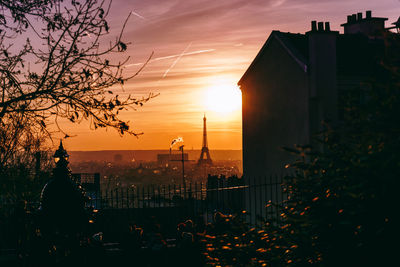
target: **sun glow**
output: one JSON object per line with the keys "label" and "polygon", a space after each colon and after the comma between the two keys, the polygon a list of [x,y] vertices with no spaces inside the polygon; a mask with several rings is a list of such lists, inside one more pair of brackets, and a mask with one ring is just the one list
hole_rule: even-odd
{"label": "sun glow", "polygon": [[242,99],[241,92],[239,88],[233,84],[227,83],[221,83],[214,86],[208,88],[206,92],[205,103],[207,110],[214,111],[220,113],[229,113],[241,109]]}

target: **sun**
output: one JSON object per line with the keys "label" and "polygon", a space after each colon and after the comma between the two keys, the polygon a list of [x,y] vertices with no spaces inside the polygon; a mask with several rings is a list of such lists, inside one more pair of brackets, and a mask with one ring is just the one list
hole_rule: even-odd
{"label": "sun", "polygon": [[222,83],[209,87],[206,92],[205,103],[207,110],[214,111],[220,113],[227,113],[235,111],[241,109],[242,97],[240,89],[235,85],[227,83]]}

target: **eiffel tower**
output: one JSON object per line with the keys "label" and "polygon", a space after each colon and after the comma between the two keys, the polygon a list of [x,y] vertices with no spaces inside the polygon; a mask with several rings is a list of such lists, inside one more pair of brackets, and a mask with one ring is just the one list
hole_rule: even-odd
{"label": "eiffel tower", "polygon": [[200,158],[198,161],[198,165],[202,165],[206,164],[208,165],[212,165],[212,161],[210,155],[208,147],[207,137],[206,122],[206,118],[204,114],[203,123],[204,121],[203,128],[203,141],[201,153]]}

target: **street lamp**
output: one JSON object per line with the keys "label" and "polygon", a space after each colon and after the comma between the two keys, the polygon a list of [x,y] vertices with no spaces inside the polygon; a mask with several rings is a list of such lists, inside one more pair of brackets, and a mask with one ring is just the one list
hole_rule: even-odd
{"label": "street lamp", "polygon": [[184,145],[181,145],[179,148],[182,153],[182,160],[181,158],[182,164],[182,177],[183,185],[186,191],[185,173],[184,168],[184,161],[185,163],[184,154]]}

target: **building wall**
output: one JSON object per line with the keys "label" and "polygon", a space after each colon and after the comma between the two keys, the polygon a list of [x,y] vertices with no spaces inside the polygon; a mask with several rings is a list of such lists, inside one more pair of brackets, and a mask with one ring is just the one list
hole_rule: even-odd
{"label": "building wall", "polygon": [[243,104],[242,108],[243,126],[243,166],[245,179],[256,176],[279,174],[285,171],[285,165],[293,160],[290,154],[282,150],[283,146],[293,147],[293,144],[309,144],[309,126],[307,73],[301,68],[276,39],[272,37],[268,42],[266,49],[241,83],[242,97]]}

